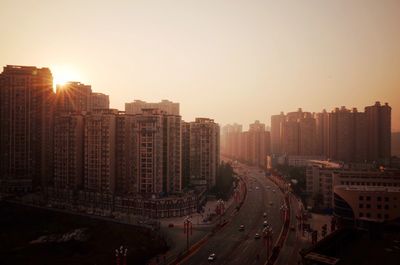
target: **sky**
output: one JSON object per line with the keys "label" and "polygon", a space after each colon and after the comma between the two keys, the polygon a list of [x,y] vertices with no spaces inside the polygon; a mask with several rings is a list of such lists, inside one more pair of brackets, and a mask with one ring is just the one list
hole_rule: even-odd
{"label": "sky", "polygon": [[256,119],[269,125],[271,115],[293,111],[301,107],[305,111],[318,112],[325,108],[329,111],[336,107],[356,108],[360,111],[377,101],[388,102],[392,108],[392,131],[400,131],[400,1],[396,0],[281,0],[277,1],[257,0],[180,0],[106,1],[0,0],[0,65],[30,65],[50,68],[56,81],[78,81],[92,85],[92,90],[110,95],[111,107],[124,110],[124,103],[137,99],[153,102],[168,99],[180,103],[183,120],[190,121],[197,117],[213,118],[222,125],[235,122],[243,124],[245,128]]}

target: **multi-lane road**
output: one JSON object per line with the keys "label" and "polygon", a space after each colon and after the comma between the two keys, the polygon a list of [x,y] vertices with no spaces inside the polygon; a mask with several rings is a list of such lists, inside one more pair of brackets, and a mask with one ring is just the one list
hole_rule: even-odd
{"label": "multi-lane road", "polygon": [[[198,250],[183,260],[181,264],[209,264],[208,258],[211,253],[215,253],[216,259],[211,263],[218,264],[244,264],[248,265],[255,264],[264,264],[267,258],[267,251],[266,242],[263,238],[255,239],[255,233],[262,235],[263,223],[266,219],[272,227],[273,231],[273,242],[275,242],[281,230],[283,222],[281,218],[280,208],[283,202],[283,195],[275,185],[265,177],[265,173],[259,169],[254,167],[250,167],[243,164],[239,164],[239,174],[246,175],[247,196],[239,212],[232,218],[230,218],[230,222],[208,239],[206,243]],[[243,224],[245,227],[244,231],[239,231],[239,227]],[[267,219],[262,215],[267,212]]]}

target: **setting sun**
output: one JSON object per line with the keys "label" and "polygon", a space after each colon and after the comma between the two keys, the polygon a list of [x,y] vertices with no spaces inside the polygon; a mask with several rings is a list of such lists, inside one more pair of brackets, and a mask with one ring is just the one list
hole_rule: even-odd
{"label": "setting sun", "polygon": [[80,80],[80,77],[74,69],[67,67],[64,66],[60,67],[54,66],[56,67],[52,67],[53,81],[53,82],[55,88],[57,85],[62,85],[70,81]]}

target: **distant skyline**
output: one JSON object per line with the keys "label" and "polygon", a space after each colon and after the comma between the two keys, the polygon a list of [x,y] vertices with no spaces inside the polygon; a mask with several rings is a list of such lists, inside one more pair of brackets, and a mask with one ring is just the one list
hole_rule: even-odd
{"label": "distant skyline", "polygon": [[355,0],[321,1],[317,0],[249,1],[177,1],[60,1],[40,0],[36,1],[4,0],[0,3],[0,26],[1,34],[0,66],[11,65],[28,65],[50,68],[56,81],[78,81],[92,86],[92,90],[110,95],[110,107],[124,110],[124,103],[138,99],[151,102],[156,102],[165,99],[180,103],[182,119],[190,121],[197,117],[209,117],[222,125],[235,122],[243,124],[245,130],[255,119],[270,125],[270,115],[295,111],[299,108],[311,112],[330,111],[336,107],[356,108],[360,111],[379,100],[383,104],[387,101],[392,108],[392,131],[400,131],[400,0]]}

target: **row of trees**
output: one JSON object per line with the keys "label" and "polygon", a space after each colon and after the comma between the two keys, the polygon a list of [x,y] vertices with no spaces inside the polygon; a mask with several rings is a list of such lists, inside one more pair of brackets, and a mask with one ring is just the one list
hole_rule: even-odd
{"label": "row of trees", "polygon": [[211,193],[216,195],[218,199],[219,198],[226,200],[228,199],[233,189],[234,176],[234,172],[232,166],[228,163],[222,162],[219,166],[217,172],[216,180],[216,184],[214,188],[211,191]]}

